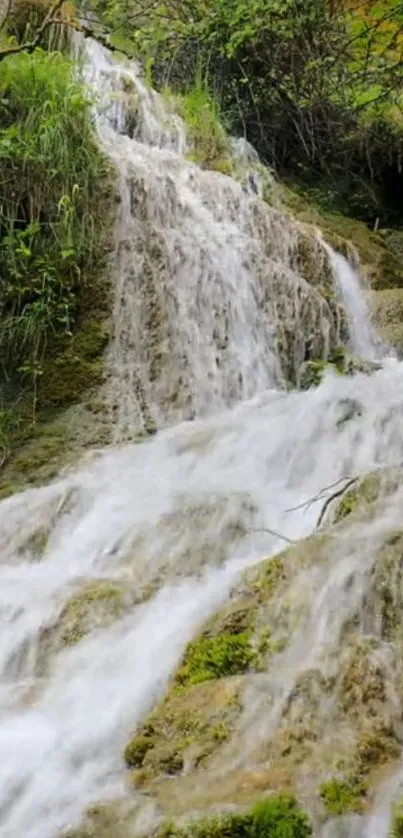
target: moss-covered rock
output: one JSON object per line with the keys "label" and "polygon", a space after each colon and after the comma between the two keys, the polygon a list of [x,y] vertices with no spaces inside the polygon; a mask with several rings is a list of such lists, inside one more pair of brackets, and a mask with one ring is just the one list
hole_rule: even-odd
{"label": "moss-covered rock", "polygon": [[231,675],[235,675],[246,671],[253,660],[253,651],[251,643],[251,634],[245,631],[237,633],[226,632],[214,637],[202,637],[188,646],[184,660],[176,675],[177,682],[182,685],[198,683],[207,680],[215,679]]}
{"label": "moss-covered rock", "polygon": [[124,614],[128,609],[141,600],[136,591],[119,581],[107,579],[100,579],[83,582],[62,607],[56,620],[41,631],[39,649],[39,658],[41,666],[45,667],[49,656],[65,648],[76,644],[93,631],[110,626]]}
{"label": "moss-covered rock", "polygon": [[389,838],[403,838],[403,802],[399,801],[392,806],[391,821],[391,826],[389,834]]}
{"label": "moss-covered rock", "polygon": [[372,304],[374,315],[374,323],[383,339],[387,344],[394,348],[400,358],[403,354],[403,288],[394,288],[392,289],[386,289],[374,292],[372,296]]}
{"label": "moss-covered rock", "polygon": [[373,290],[403,287],[403,272],[401,256],[401,235],[391,235],[392,231],[371,231],[365,223],[339,213],[329,211],[315,202],[310,195],[290,186],[283,186],[282,193],[284,207],[294,217],[306,223],[313,224],[321,230],[326,241],[337,251],[341,253],[353,263],[357,263],[357,254],[359,258],[360,269],[369,279]]}
{"label": "moss-covered rock", "polygon": [[132,780],[135,786],[144,787],[156,777],[181,773],[184,769],[188,771],[204,762],[228,737],[241,708],[238,697],[241,680],[235,677],[184,687],[180,691],[172,690],[161,704],[147,719],[126,746],[124,757],[127,767],[142,770],[132,772]]}
{"label": "moss-covered rock", "polygon": [[[246,805],[271,791],[302,793],[317,827],[330,816],[367,810],[373,798],[373,790],[385,772],[394,770],[401,754],[401,642],[403,603],[401,599],[402,558],[401,533],[387,530],[376,542],[367,543],[359,526],[360,550],[369,550],[367,571],[360,582],[356,574],[353,521],[371,520],[377,508],[399,484],[401,474],[398,468],[357,480],[354,510],[341,516],[336,527],[309,537],[276,557],[248,570],[234,589],[226,606],[210,619],[189,646],[163,700],[134,735],[126,751],[129,778],[137,790],[151,796],[167,816],[180,817],[191,810],[206,811],[213,807]],[[352,557],[350,575],[345,581],[346,598],[358,582],[356,602],[340,612],[337,640],[332,628],[311,660],[300,639],[306,637],[307,646],[317,634],[312,622],[313,618],[325,635],[320,608],[312,618],[312,610],[327,593],[330,579],[335,579],[341,550]],[[235,675],[227,674],[226,652],[215,661],[217,637],[231,642],[248,637],[248,660]],[[225,678],[220,672],[224,660]]]}
{"label": "moss-covered rock", "polygon": [[385,498],[394,493],[400,484],[402,477],[402,473],[401,468],[389,469],[381,470],[369,473],[362,478],[356,480],[352,486],[345,492],[337,502],[333,513],[332,520],[336,523],[342,521],[347,517],[355,513],[361,517],[373,514],[374,510],[374,504],[381,498]]}
{"label": "moss-covered rock", "polygon": [[332,815],[340,815],[346,812],[361,812],[363,808],[363,802],[366,792],[365,782],[358,781],[354,776],[350,781],[334,779],[326,781],[320,786],[320,795],[328,813]]}

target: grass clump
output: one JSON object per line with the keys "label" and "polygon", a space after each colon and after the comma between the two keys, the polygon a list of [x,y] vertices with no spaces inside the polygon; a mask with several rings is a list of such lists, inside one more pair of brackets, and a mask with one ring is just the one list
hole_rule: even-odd
{"label": "grass clump", "polygon": [[32,55],[22,54],[7,58],[0,65],[0,326],[1,378],[32,388],[34,419],[39,396],[39,386],[47,357],[53,357],[59,338],[72,339],[80,314],[83,294],[91,283],[95,285],[105,258],[106,241],[105,208],[110,192],[110,171],[97,145],[91,115],[91,103],[71,61],[60,53],[52,53],[36,50]]}
{"label": "grass clump", "polygon": [[[222,123],[218,105],[200,79],[196,79],[194,86],[186,93],[173,96],[173,101],[180,115],[186,124],[191,147],[189,158],[194,162],[206,168],[220,171],[225,174],[231,173],[231,165],[229,157],[229,144],[227,135]],[[167,91],[168,97],[173,95]]]}
{"label": "grass clump", "polygon": [[320,788],[320,795],[328,813],[334,815],[339,815],[350,811],[361,812],[366,792],[365,783],[353,777],[351,781],[332,779],[323,783]]}
{"label": "grass clump", "polygon": [[183,662],[176,675],[176,681],[182,685],[190,685],[241,673],[246,671],[254,658],[254,654],[251,644],[251,634],[248,630],[237,634],[223,633],[217,636],[203,636],[188,645]]}
{"label": "grass clump", "polygon": [[307,816],[299,807],[294,797],[287,795],[277,795],[256,803],[253,808],[245,813],[228,814],[193,822],[187,826],[179,828],[172,824],[166,825],[160,829],[159,838],[202,838],[250,838],[309,838],[312,834],[312,829]]}

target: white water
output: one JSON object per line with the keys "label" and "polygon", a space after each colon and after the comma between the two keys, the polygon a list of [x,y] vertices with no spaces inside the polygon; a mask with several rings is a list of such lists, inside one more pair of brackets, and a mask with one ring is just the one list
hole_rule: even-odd
{"label": "white water", "polygon": [[[164,430],[141,446],[128,445],[104,453],[53,485],[16,496],[0,504],[0,611],[3,623],[0,639],[0,834],[6,838],[52,838],[79,819],[88,803],[125,792],[122,750],[130,733],[162,691],[188,640],[207,615],[215,611],[242,569],[285,545],[265,528],[297,539],[313,530],[323,502],[296,508],[337,479],[383,465],[394,465],[403,459],[403,366],[393,362],[371,377],[341,378],[330,374],[316,391],[283,393],[272,388],[283,376],[275,334],[283,322],[303,335],[293,348],[298,362],[305,341],[298,288],[323,320],[320,332],[325,342],[334,326],[318,296],[292,268],[296,228],[280,215],[267,210],[228,179],[200,171],[181,159],[186,138],[180,122],[166,128],[159,101],[136,81],[146,115],[136,140],[115,132],[123,129],[124,109],[115,102],[115,122],[101,121],[100,130],[105,146],[120,166],[122,206],[116,262],[117,298],[115,314],[116,336],[111,352],[112,385],[119,436],[139,424],[138,380],[155,421],[179,420],[190,411],[206,417]],[[69,599],[84,581],[108,578],[122,582],[137,604],[107,628],[95,630],[68,650],[44,642]],[[146,341],[141,341],[146,309],[138,307],[140,268],[136,273],[135,255],[144,269],[144,230],[159,229],[161,240],[168,249],[155,276],[155,294],[163,293],[172,306],[166,323],[172,342],[163,345],[168,358],[155,386],[150,382]],[[312,654],[319,656],[331,639],[336,640],[342,617],[335,606],[347,570],[344,554],[322,585],[328,594],[315,602],[306,637],[296,638],[298,652],[314,639]],[[104,54],[93,45],[92,70],[99,85],[130,71],[112,68]],[[218,331],[225,330],[227,343],[220,366],[213,362],[212,311]],[[51,531],[43,559],[38,559],[31,536],[44,525]],[[175,410],[163,409],[168,388],[188,396]],[[269,305],[263,316],[256,275],[266,275]],[[127,211],[129,177],[144,204]],[[287,686],[312,659],[299,654],[298,666],[287,672]],[[352,318],[356,341],[367,319]],[[364,574],[369,556],[356,554],[354,559]],[[175,209],[165,214],[173,193]],[[183,375],[187,387],[178,386],[177,375]],[[146,590],[154,592],[144,603],[140,601]],[[181,268],[173,260],[177,246]],[[359,586],[350,593],[359,599]],[[241,266],[248,253],[251,264]]]}
{"label": "white water", "polygon": [[347,309],[350,328],[350,346],[353,353],[359,357],[373,362],[387,353],[371,323],[368,306],[356,272],[351,264],[339,253],[331,252],[331,257],[338,284]]}
{"label": "white water", "polygon": [[[114,335],[110,355],[110,394],[119,441],[145,426],[161,425],[210,414],[260,393],[269,386],[283,386],[285,378],[296,380],[301,363],[313,354],[326,357],[330,345],[338,342],[342,328],[341,304],[331,306],[318,290],[323,285],[337,291],[338,285],[330,264],[328,251],[314,230],[306,231],[260,200],[254,191],[221,174],[201,170],[185,160],[186,136],[183,124],[171,112],[163,100],[144,86],[134,64],[116,65],[98,44],[89,44],[88,80],[104,91],[97,119],[102,143],[119,171],[121,201],[116,233]],[[307,264],[301,263],[301,251],[308,246]]]}

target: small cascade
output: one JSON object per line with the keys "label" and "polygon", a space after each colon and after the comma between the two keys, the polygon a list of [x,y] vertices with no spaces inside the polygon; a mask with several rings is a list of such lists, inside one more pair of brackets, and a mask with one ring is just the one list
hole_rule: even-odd
{"label": "small cascade", "polygon": [[390,353],[383,344],[371,323],[369,310],[357,272],[352,265],[342,254],[334,252],[329,247],[329,254],[333,267],[333,272],[348,314],[350,339],[349,344],[352,352],[359,357],[369,361],[374,361]]}
{"label": "small cascade", "polygon": [[[327,249],[314,230],[294,223],[259,198],[260,186],[246,176],[243,183],[221,174],[200,169],[186,160],[187,143],[185,126],[161,97],[143,84],[136,63],[116,64],[99,44],[89,42],[87,78],[101,94],[97,120],[102,144],[118,169],[120,210],[116,230],[114,337],[110,354],[110,394],[118,440],[130,437],[130,433],[216,412],[271,388],[297,382],[300,365],[308,358],[326,358],[330,348],[345,339],[348,327],[342,300],[337,301],[338,285]],[[253,160],[250,149],[233,142],[234,161],[243,168]]]}

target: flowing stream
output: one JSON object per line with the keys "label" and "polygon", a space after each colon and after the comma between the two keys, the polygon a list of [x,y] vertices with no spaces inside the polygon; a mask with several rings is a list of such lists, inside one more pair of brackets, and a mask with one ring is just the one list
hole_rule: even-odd
{"label": "flowing stream", "polygon": [[[403,366],[390,358],[371,376],[342,377],[329,373],[317,390],[286,392],[279,332],[287,317],[296,342],[290,350],[296,365],[304,359],[303,298],[325,344],[335,326],[317,293],[295,269],[296,226],[233,180],[201,170],[185,161],[186,133],[180,119],[166,112],[157,96],[146,89],[132,66],[115,65],[97,44],[89,44],[88,82],[104,89],[99,117],[100,140],[119,168],[120,197],[114,272],[116,291],[113,339],[109,355],[111,404],[117,443],[124,443],[98,454],[53,484],[15,496],[0,503],[0,749],[0,834],[6,838],[54,838],[79,820],[89,803],[125,793],[122,752],[129,735],[161,694],[186,645],[205,618],[219,608],[242,569],[279,550],[287,539],[297,539],[313,531],[324,502],[300,505],[339,479],[403,461]],[[66,646],[57,642],[57,625],[82,584],[103,581],[123,589],[125,606],[110,624],[95,626],[77,642]],[[316,602],[308,632],[288,660],[287,686],[310,661],[305,651],[308,640],[311,658],[337,636],[342,617],[334,606],[346,568],[340,556],[339,577],[329,576],[326,595]],[[335,255],[333,268],[350,318],[350,340],[363,357],[379,357],[379,343],[369,326],[357,276],[342,258]],[[157,435],[137,446],[124,440],[147,424],[160,427]],[[386,835],[388,817],[384,814],[376,838]],[[327,258],[319,236],[316,259]],[[132,97],[133,119],[129,126],[127,96]],[[124,89],[125,102],[107,97]],[[366,556],[354,558],[365,569]],[[361,826],[347,832],[355,838]],[[271,277],[266,290],[261,277]]]}

